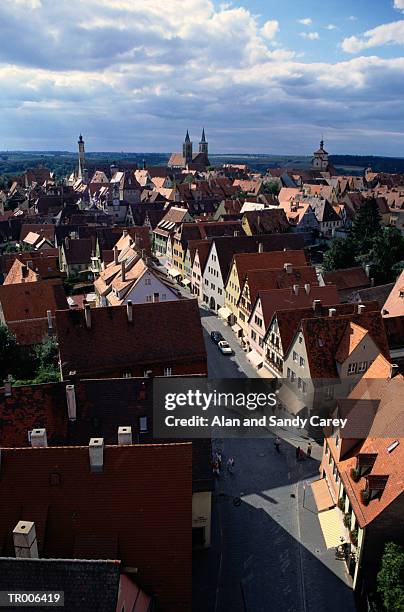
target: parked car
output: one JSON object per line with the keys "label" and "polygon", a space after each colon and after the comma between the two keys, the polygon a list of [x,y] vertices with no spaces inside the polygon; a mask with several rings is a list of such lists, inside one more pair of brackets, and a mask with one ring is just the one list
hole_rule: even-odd
{"label": "parked car", "polygon": [[227,355],[231,355],[233,354],[233,350],[230,346],[228,342],[224,340],[222,340],[218,342],[218,347],[222,354]]}
{"label": "parked car", "polygon": [[210,335],[211,338],[214,343],[217,344],[224,339],[222,335],[219,331],[212,331]]}

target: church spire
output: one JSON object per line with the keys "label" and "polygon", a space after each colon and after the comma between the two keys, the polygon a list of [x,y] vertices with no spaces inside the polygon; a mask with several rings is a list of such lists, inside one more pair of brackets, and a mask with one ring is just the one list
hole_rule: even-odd
{"label": "church spire", "polygon": [[85,172],[85,145],[82,134],[80,133],[78,141],[78,178],[84,178]]}
{"label": "church spire", "polygon": [[201,153],[205,155],[207,159],[208,153],[208,144],[206,140],[204,127],[202,133],[201,141],[199,143],[199,153]]}
{"label": "church spire", "polygon": [[190,139],[188,130],[187,130],[185,139],[183,145],[183,157],[185,161],[186,164],[191,163],[193,158],[192,149],[192,143]]}

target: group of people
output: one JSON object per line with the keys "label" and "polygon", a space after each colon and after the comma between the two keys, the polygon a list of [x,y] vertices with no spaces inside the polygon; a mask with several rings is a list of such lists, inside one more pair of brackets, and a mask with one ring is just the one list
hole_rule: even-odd
{"label": "group of people", "polygon": [[[219,476],[221,472],[222,468],[222,455],[221,451],[216,451],[214,454],[212,461],[212,465],[213,473],[215,476]],[[234,465],[235,465],[235,461],[234,457],[229,457],[227,461],[227,470],[229,473],[233,473]]]}
{"label": "group of people", "polygon": [[[305,454],[303,450],[300,446],[296,446],[296,461],[300,461],[305,459]],[[275,437],[274,441],[274,445],[276,452],[280,453],[280,444],[281,442],[279,437]],[[308,444],[306,454],[307,452],[307,457],[311,458],[312,446],[310,442]]]}

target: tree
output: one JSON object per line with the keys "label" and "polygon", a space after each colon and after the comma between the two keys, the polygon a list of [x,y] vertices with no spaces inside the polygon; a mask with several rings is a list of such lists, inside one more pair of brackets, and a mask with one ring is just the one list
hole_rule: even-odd
{"label": "tree", "polygon": [[262,193],[267,194],[271,194],[276,196],[279,194],[281,186],[280,185],[277,181],[269,181],[263,185],[262,192]]}
{"label": "tree", "polygon": [[0,325],[0,384],[6,379],[8,375],[12,375],[18,366],[19,364],[19,347],[15,337],[5,325]]}
{"label": "tree", "polygon": [[380,220],[381,222],[381,217],[377,203],[376,198],[367,198],[364,202],[355,219],[350,232],[350,236],[354,242],[356,246],[358,254],[363,254],[368,253],[372,246],[374,238],[381,232]]}
{"label": "tree", "polygon": [[401,260],[404,255],[404,238],[397,228],[389,227],[382,230],[379,234],[374,237],[373,244],[369,254],[369,259],[372,265],[372,276],[374,276],[376,283],[385,283],[394,281],[400,266],[404,263]]}
{"label": "tree", "polygon": [[381,597],[384,608],[387,612],[401,612],[404,608],[404,549],[395,543],[389,542],[385,546],[381,564],[381,568],[377,576],[377,590]]}
{"label": "tree", "polygon": [[345,238],[336,238],[333,240],[329,249],[324,255],[323,266],[324,270],[328,271],[346,268],[356,265],[356,255],[357,253],[354,241],[349,236]]}

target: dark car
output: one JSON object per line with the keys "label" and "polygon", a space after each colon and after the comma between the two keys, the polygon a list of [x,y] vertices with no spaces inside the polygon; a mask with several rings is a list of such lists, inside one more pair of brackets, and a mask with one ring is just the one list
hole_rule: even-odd
{"label": "dark car", "polygon": [[217,344],[224,339],[222,335],[219,331],[212,331],[210,335],[211,338],[214,343]]}

